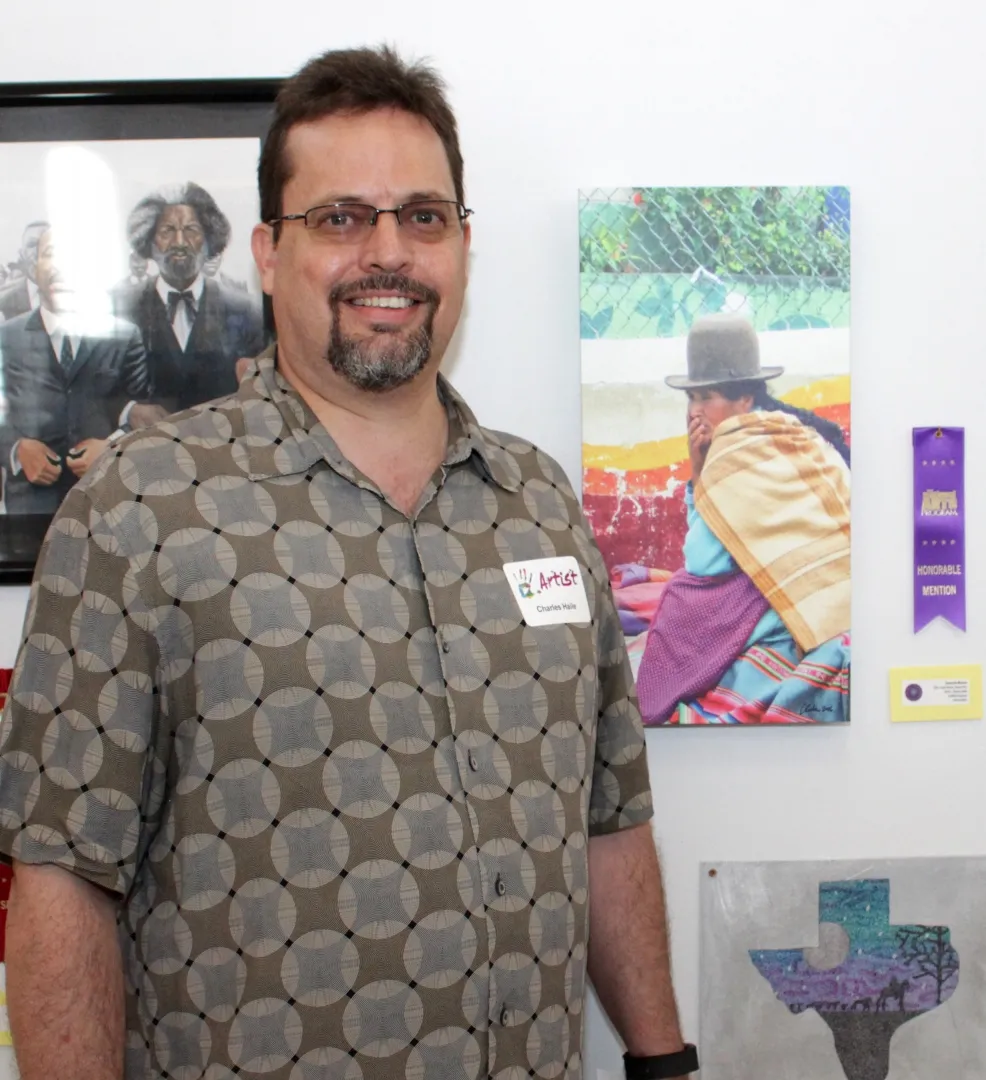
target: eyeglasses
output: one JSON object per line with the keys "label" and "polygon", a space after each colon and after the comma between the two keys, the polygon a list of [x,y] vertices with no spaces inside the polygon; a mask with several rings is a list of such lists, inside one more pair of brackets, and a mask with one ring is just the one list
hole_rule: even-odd
{"label": "eyeglasses", "polygon": [[306,227],[319,237],[333,242],[351,244],[366,241],[381,214],[394,214],[399,225],[413,241],[430,243],[442,241],[460,231],[464,220],[474,212],[453,200],[417,200],[389,209],[383,209],[360,203],[336,203],[313,207],[304,213],[287,215],[269,220],[266,224],[276,227],[282,223],[295,220],[304,221]]}

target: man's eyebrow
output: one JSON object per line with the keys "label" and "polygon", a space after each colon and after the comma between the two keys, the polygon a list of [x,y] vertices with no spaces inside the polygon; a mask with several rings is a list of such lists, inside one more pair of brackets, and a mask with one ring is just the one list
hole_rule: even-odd
{"label": "man's eyebrow", "polygon": [[[332,193],[320,197],[312,206],[332,205],[339,203],[353,203],[363,205],[374,205],[366,196],[349,193]],[[414,191],[401,198],[400,204],[418,201],[456,201],[455,198],[437,189]]]}
{"label": "man's eyebrow", "polygon": [[436,190],[430,190],[428,191],[417,191],[413,192],[404,198],[402,202],[425,201],[456,201],[454,196],[450,196],[443,192]]}

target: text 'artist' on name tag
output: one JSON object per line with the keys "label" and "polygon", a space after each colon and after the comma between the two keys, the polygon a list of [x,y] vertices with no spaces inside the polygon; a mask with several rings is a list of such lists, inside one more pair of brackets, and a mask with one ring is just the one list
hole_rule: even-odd
{"label": "text 'artist' on name tag", "polygon": [[504,571],[525,622],[530,626],[536,626],[563,623],[589,623],[591,619],[583,576],[577,561],[572,555],[505,563]]}

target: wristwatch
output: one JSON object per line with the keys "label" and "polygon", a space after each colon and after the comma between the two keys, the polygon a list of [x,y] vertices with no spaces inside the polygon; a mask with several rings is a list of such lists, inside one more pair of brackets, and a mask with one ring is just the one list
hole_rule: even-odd
{"label": "wristwatch", "polygon": [[695,1044],[686,1044],[682,1050],[668,1054],[645,1057],[636,1057],[626,1053],[623,1058],[626,1080],[670,1080],[688,1075],[698,1070],[699,1062]]}

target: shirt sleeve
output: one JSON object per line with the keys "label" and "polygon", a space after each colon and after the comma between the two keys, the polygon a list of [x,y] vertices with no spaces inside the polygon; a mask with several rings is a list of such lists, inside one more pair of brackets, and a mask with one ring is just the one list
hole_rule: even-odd
{"label": "shirt sleeve", "polygon": [[645,738],[624,637],[604,564],[597,547],[591,543],[593,559],[590,566],[597,590],[598,677],[597,690],[598,714],[593,776],[589,810],[589,836],[606,834],[649,821],[653,815],[653,810]]}
{"label": "shirt sleeve", "polygon": [[154,761],[157,697],[155,693],[156,647],[131,564],[83,489],[70,491],[51,525],[40,553],[29,600],[22,642],[0,726],[0,854],[25,863],[59,865],[100,886],[122,894],[130,890],[143,844],[142,830]]}

